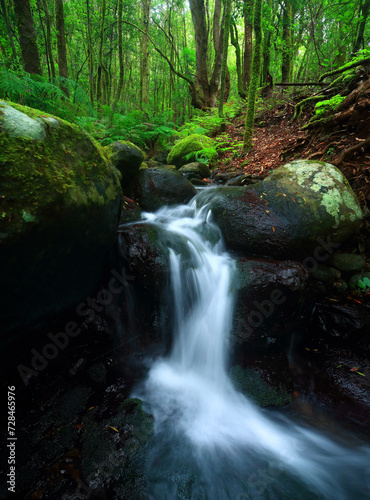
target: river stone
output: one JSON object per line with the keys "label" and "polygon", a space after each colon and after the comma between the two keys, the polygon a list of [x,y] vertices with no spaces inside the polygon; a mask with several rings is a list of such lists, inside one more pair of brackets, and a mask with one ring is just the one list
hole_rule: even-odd
{"label": "river stone", "polygon": [[239,257],[236,261],[236,269],[233,287],[236,293],[236,300],[231,341],[232,351],[237,352],[242,344],[252,347],[264,348],[280,342],[284,343],[289,332],[289,325],[299,313],[298,305],[303,296],[308,274],[304,267],[296,261],[276,261],[268,259],[251,259]]}
{"label": "river stone", "polygon": [[149,168],[140,170],[133,183],[132,188],[132,195],[139,204],[142,209],[146,211],[155,211],[165,205],[170,205],[187,203],[196,194],[196,190],[193,185],[178,172],[169,170],[165,168]]}
{"label": "river stone", "polygon": [[338,269],[342,271],[356,271],[360,270],[366,266],[366,262],[361,255],[355,254],[340,253],[336,252],[332,257],[332,265]]}
{"label": "river stone", "polygon": [[362,213],[358,200],[341,172],[332,165],[322,162],[299,160],[287,164],[277,169],[262,181],[252,186],[219,188],[203,194],[198,203],[209,201],[214,220],[219,226],[229,249],[242,251],[252,254],[278,258],[309,259],[322,262],[328,258],[344,240],[358,230],[362,217]]}
{"label": "river stone", "polygon": [[0,232],[1,242],[0,247],[1,271],[0,285],[3,292],[0,307],[3,332],[25,328],[34,322],[77,305],[96,287],[113,246],[120,211],[122,196],[118,171],[109,164],[99,145],[77,126],[39,111],[16,104],[0,101],[0,187],[1,203]]}
{"label": "river stone", "polygon": [[200,179],[209,178],[211,174],[206,164],[198,162],[194,162],[187,164],[180,168],[179,171],[180,172],[189,180],[194,179]]}
{"label": "river stone", "polygon": [[141,165],[145,158],[144,153],[135,145],[129,141],[123,141],[119,140],[109,145],[105,148],[112,163],[121,173],[122,177],[121,182],[123,191],[126,195],[127,188],[130,184],[135,176],[138,172]]}
{"label": "river stone", "polygon": [[191,134],[178,142],[171,150],[167,158],[167,163],[176,165],[177,169],[188,163],[197,161],[197,156],[203,156],[206,158],[211,159],[213,155],[210,151],[215,148],[215,141],[207,136],[198,134]]}

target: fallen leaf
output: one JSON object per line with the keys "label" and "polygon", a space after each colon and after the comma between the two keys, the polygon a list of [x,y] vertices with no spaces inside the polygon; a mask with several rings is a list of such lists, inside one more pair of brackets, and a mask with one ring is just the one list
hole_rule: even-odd
{"label": "fallen leaf", "polygon": [[273,225],[272,228],[273,232],[275,232],[275,229]]}
{"label": "fallen leaf", "polygon": [[116,427],[108,426],[110,428],[116,432],[119,433],[118,429],[114,428]]}
{"label": "fallen leaf", "polygon": [[362,373],[357,371],[358,374],[365,377],[365,374]]}
{"label": "fallen leaf", "polygon": [[357,372],[359,369],[359,367],[352,367],[350,370],[350,372]]}

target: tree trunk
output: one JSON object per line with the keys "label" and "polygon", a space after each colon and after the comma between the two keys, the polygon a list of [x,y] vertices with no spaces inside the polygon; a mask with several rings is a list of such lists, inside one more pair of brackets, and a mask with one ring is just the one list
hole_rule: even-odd
{"label": "tree trunk", "polygon": [[5,21],[7,32],[8,37],[10,45],[12,52],[12,54],[14,61],[17,59],[17,55],[14,43],[13,35],[10,22],[6,5],[4,0],[0,0],[0,6],[1,12]]}
{"label": "tree trunk", "polygon": [[56,75],[53,55],[51,41],[51,26],[50,17],[46,0],[41,0],[41,7],[44,12],[45,16],[46,32],[46,45],[49,61],[51,73],[52,78],[55,78]]}
{"label": "tree trunk", "polygon": [[[68,79],[68,73],[67,58],[66,45],[65,34],[64,17],[63,0],[55,0],[55,15],[56,25],[57,39],[58,61],[58,65],[59,77]],[[67,87],[62,83],[60,87],[69,98],[69,93]]]}
{"label": "tree trunk", "polygon": [[140,70],[141,68],[140,77],[140,109],[146,113],[148,112],[149,98],[149,57],[148,38],[149,28],[150,8],[151,0],[142,0],[142,17],[141,22],[143,33],[141,37],[140,44],[140,51],[141,55]]}
{"label": "tree trunk", "polygon": [[227,68],[227,57],[228,53],[229,33],[230,26],[231,8],[231,0],[226,0],[225,9],[223,31],[224,31],[223,42],[222,66],[221,71],[221,83],[219,101],[219,105],[218,109],[219,117],[223,117],[223,104],[225,93],[226,78]]}
{"label": "tree trunk", "polygon": [[244,58],[243,81],[243,90],[247,95],[247,89],[249,88],[251,77],[252,50],[253,47],[252,42],[252,15],[253,3],[249,0],[244,0],[244,8],[243,6],[244,14]]}
{"label": "tree trunk", "polygon": [[267,17],[266,21],[267,30],[264,34],[263,47],[263,59],[262,78],[262,82],[266,84],[268,80],[270,73],[269,68],[270,70],[271,50],[271,42],[273,26],[273,22],[274,20],[272,15],[273,9],[272,0],[268,0],[267,5]]}
{"label": "tree trunk", "polygon": [[291,70],[292,38],[292,9],[291,0],[285,0],[284,8],[283,13],[283,29],[282,38],[283,42],[282,61],[282,82],[290,82],[291,76]]}
{"label": "tree trunk", "polygon": [[204,2],[203,0],[189,0],[189,2],[195,34],[196,54],[196,76],[195,87],[198,92],[199,86],[203,94],[200,98],[203,104],[207,105],[209,101],[209,85],[207,63],[208,37],[208,32],[206,22],[206,14]]}
{"label": "tree trunk", "polygon": [[88,60],[89,82],[89,93],[91,105],[94,106],[94,94],[95,96],[94,87],[94,64],[92,44],[91,30],[90,15],[90,11],[89,0],[86,0],[87,25],[87,44]]}
{"label": "tree trunk", "polygon": [[353,47],[353,52],[355,53],[361,49],[359,48],[364,48],[364,33],[369,12],[370,8],[370,0],[363,0],[362,4],[361,5],[361,20],[359,26],[357,37]]}
{"label": "tree trunk", "polygon": [[237,81],[238,95],[245,100],[246,94],[243,88],[243,79],[241,59],[241,51],[238,38],[238,33],[236,24],[233,22],[230,27],[231,43],[235,49],[236,61],[237,77]]}
{"label": "tree trunk", "polygon": [[20,47],[21,49],[23,66],[25,71],[29,73],[42,75],[40,59],[37,44],[36,37],[30,4],[30,0],[13,0],[17,23]]}
{"label": "tree trunk", "polygon": [[255,107],[256,97],[258,88],[260,75],[262,58],[262,0],[255,0],[253,20],[253,27],[255,35],[255,41],[252,59],[252,63],[251,78],[248,95],[247,114],[245,124],[244,143],[243,148],[245,152],[249,152],[252,148],[253,144],[253,135],[254,127]]}
{"label": "tree trunk", "polygon": [[119,74],[119,79],[112,108],[112,118],[121,95],[122,90],[123,86],[124,76],[124,69],[123,50],[123,46],[122,37],[123,33],[122,24],[123,4],[123,0],[118,0],[118,42]]}

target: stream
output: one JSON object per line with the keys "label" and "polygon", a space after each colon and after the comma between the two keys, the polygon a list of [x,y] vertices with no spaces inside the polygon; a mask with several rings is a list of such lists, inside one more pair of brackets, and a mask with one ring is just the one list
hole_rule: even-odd
{"label": "stream", "polygon": [[143,214],[143,221],[159,227],[170,252],[171,282],[170,296],[173,326],[173,345],[168,357],[154,360],[146,380],[134,389],[133,396],[144,400],[144,408],[154,416],[155,432],[146,450],[144,472],[148,498],[155,500],[195,499],[199,500],[312,499],[370,499],[370,449],[353,435],[339,436],[329,434],[295,421],[281,411],[258,408],[234,387],[228,375],[228,352],[234,300],[231,285],[235,268],[232,257],[225,251],[219,229],[212,223],[206,197],[200,194],[187,205],[163,208],[154,214]]}

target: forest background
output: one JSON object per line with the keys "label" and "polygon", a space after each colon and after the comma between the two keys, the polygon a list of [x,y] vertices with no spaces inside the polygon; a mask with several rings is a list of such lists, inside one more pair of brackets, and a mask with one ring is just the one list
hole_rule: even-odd
{"label": "forest background", "polygon": [[[219,105],[218,116],[223,116],[223,102],[228,103],[225,112],[229,118],[247,104],[248,95],[254,107],[257,88],[261,86],[260,99],[271,96],[272,84],[313,83],[312,91],[320,89],[319,75],[335,70],[359,56],[363,59],[370,55],[368,18],[370,7],[370,0],[198,0],[140,1],[118,0],[0,0],[0,97],[51,113],[78,124],[105,145],[118,139],[129,140],[150,151],[165,149],[172,137],[192,132],[207,133],[207,122],[195,121],[193,127],[181,128],[192,119],[204,116]],[[298,88],[285,85],[285,89]],[[218,119],[214,111],[212,120]]]}

